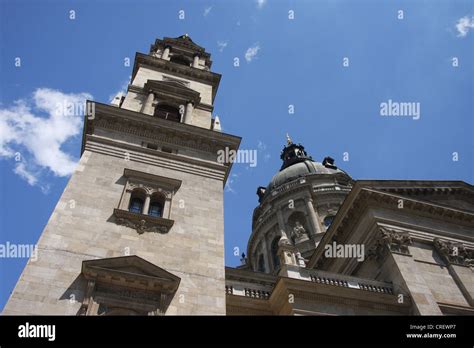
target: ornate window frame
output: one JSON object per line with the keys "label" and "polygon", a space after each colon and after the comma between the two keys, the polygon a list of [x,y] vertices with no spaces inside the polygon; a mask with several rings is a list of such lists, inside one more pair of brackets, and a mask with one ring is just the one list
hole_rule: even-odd
{"label": "ornate window frame", "polygon": [[[125,168],[123,176],[127,178],[118,207],[114,209],[115,223],[135,229],[140,234],[147,232],[168,233],[175,221],[171,219],[171,212],[172,200],[175,194],[180,187],[182,182],[179,180],[156,175]],[[145,200],[142,213],[129,212],[129,206],[132,194],[135,190],[141,190],[145,195]],[[158,194],[163,197],[163,208],[161,217],[148,215],[148,211],[152,196]]]}

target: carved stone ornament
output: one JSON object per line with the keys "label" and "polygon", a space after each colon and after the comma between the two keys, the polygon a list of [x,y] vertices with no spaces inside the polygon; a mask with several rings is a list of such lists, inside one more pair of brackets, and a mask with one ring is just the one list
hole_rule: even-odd
{"label": "carved stone ornament", "polygon": [[433,242],[435,248],[442,256],[449,263],[470,267],[474,267],[474,250],[466,248],[462,243],[457,243],[455,242],[442,240],[436,237]]}
{"label": "carved stone ornament", "polygon": [[140,235],[146,232],[163,233],[161,234],[168,233],[174,223],[173,220],[157,217],[150,216],[142,214],[133,213],[125,210],[118,209],[114,209],[114,215],[116,219],[116,223],[136,230]]}
{"label": "carved stone ornament", "polygon": [[296,238],[300,238],[304,236],[306,234],[306,230],[305,229],[298,220],[295,223],[295,225],[292,230],[292,235],[296,240]]}
{"label": "carved stone ornament", "polygon": [[410,255],[409,251],[408,246],[412,244],[412,240],[408,232],[398,231],[384,227],[380,227],[380,233],[377,239],[371,248],[368,249],[367,256],[369,259],[374,257],[377,261],[383,258],[387,249],[393,252],[403,254]]}

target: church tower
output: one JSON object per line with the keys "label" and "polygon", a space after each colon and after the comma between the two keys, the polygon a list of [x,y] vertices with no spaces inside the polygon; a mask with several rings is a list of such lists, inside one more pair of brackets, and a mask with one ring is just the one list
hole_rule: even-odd
{"label": "church tower", "polygon": [[4,310],[4,314],[38,315],[42,314],[99,315],[225,314],[223,189],[232,164],[218,162],[218,150],[237,150],[241,138],[222,133],[218,118],[212,116],[214,102],[221,76],[211,71],[211,56],[187,35],[176,38],[156,39],[148,54],[136,53],[131,82],[125,95],[116,97],[111,105],[88,101],[80,160],[49,220],[38,242],[38,260],[29,260]]}

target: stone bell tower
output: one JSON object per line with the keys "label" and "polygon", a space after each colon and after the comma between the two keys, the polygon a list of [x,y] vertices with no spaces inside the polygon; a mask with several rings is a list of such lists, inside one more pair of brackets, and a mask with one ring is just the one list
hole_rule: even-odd
{"label": "stone bell tower", "polygon": [[193,42],[187,34],[176,38],[156,39],[148,54],[136,53],[131,83],[125,96],[117,96],[111,105],[88,101],[85,121],[81,158],[45,228],[38,242],[38,259],[27,264],[4,310],[4,314],[135,315],[183,314],[225,314],[223,189],[232,164],[218,162],[218,151],[227,148],[237,151],[241,138],[222,133],[218,118],[212,116],[214,102],[221,76],[211,71],[210,54]]}

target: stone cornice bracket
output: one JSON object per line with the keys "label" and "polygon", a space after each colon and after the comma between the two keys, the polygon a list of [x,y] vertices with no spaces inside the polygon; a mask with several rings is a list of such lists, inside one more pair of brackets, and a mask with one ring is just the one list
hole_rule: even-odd
{"label": "stone cornice bracket", "polygon": [[447,263],[452,264],[469,267],[474,267],[474,249],[468,249],[464,244],[456,242],[442,240],[439,238],[434,238],[433,243],[435,249],[444,259]]}
{"label": "stone cornice bracket", "polygon": [[408,246],[412,244],[412,240],[408,232],[404,231],[400,231],[393,229],[385,227],[379,227],[380,232],[377,238],[371,247],[367,250],[367,258],[372,259],[381,260],[385,256],[385,252],[389,251],[400,254],[407,255],[411,256]]}
{"label": "stone cornice bracket", "polygon": [[129,212],[129,211],[115,208],[114,210],[115,222],[120,225],[135,229],[138,234],[142,234],[146,232],[151,232],[164,234],[169,232],[175,221],[173,220],[141,214]]}

